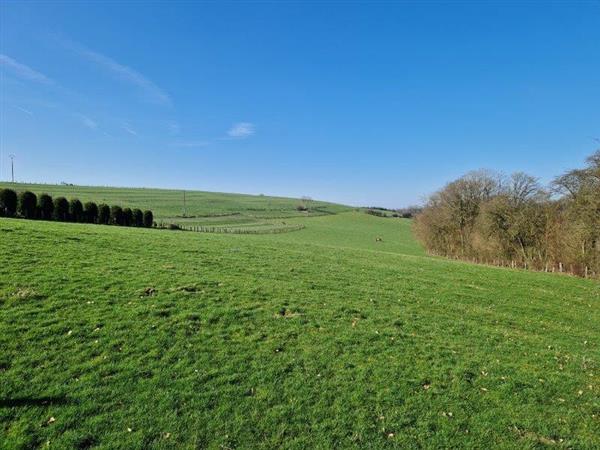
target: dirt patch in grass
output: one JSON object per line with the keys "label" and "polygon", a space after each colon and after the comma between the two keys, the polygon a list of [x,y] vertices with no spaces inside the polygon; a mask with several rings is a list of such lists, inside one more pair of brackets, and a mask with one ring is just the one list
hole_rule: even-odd
{"label": "dirt patch in grass", "polygon": [[19,288],[10,294],[9,300],[16,301],[41,300],[45,298],[45,296],[41,294],[37,291],[32,288],[25,287],[23,288]]}
{"label": "dirt patch in grass", "polygon": [[298,317],[302,315],[300,312],[294,311],[291,310],[284,307],[282,307],[275,315],[276,318],[291,318]]}
{"label": "dirt patch in grass", "polygon": [[142,296],[154,296],[157,292],[155,288],[151,287],[148,287],[143,290]]}
{"label": "dirt patch in grass", "polygon": [[195,293],[199,291],[200,290],[199,287],[198,287],[194,285],[189,285],[187,286],[183,286],[176,288],[177,291],[189,293]]}

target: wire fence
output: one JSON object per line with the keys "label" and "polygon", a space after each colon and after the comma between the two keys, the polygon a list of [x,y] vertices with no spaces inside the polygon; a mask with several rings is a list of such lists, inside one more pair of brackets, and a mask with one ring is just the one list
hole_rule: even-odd
{"label": "wire fence", "polygon": [[185,231],[189,231],[205,233],[241,234],[277,234],[298,231],[304,229],[306,225],[300,224],[288,225],[280,227],[265,228],[261,229],[253,228],[249,228],[205,226],[198,225],[194,226],[178,225],[178,228]]}

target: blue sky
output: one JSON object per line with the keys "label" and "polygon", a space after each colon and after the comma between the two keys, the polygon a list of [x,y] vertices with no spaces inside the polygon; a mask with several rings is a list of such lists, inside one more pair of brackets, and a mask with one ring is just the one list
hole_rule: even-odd
{"label": "blue sky", "polygon": [[580,166],[587,155],[600,146],[600,129],[600,3],[418,3],[195,3],[31,2],[0,2],[0,179],[10,179],[9,154],[15,154],[16,180],[102,185],[164,187],[311,197],[351,204],[396,207],[414,203],[451,180],[472,169],[487,168],[508,172],[523,170],[547,181],[568,168]]}

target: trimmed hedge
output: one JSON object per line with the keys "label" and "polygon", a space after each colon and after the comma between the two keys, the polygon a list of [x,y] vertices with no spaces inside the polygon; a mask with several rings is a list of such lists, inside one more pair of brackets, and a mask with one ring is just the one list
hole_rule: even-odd
{"label": "trimmed hedge", "polygon": [[37,218],[37,196],[33,193],[29,191],[24,191],[19,194],[18,201],[18,213],[23,217],[27,219],[33,219]]}
{"label": "trimmed hedge", "polygon": [[52,220],[54,211],[54,205],[51,195],[45,194],[41,194],[38,200],[38,204],[40,216],[41,220]]}
{"label": "trimmed hedge", "polygon": [[143,223],[144,227],[152,227],[153,225],[154,220],[153,219],[153,215],[152,211],[149,210],[145,210],[143,214]]}
{"label": "trimmed hedge", "polygon": [[98,218],[99,210],[97,204],[93,202],[86,202],[84,206],[84,213],[85,221],[88,223],[96,223],[98,222]]}
{"label": "trimmed hedge", "polygon": [[71,221],[76,222],[83,222],[84,216],[83,209],[83,205],[79,199],[72,199],[69,203],[69,217]]}
{"label": "trimmed hedge", "polygon": [[7,189],[0,189],[0,216],[11,217],[15,216],[17,209],[17,194],[14,190],[6,188]]}
{"label": "trimmed hedge", "polygon": [[58,221],[67,221],[69,217],[69,203],[65,197],[58,197],[54,199],[54,219]]}
{"label": "trimmed hedge", "polygon": [[86,202],[84,206],[81,201],[75,198],[69,201],[64,197],[58,197],[54,199],[49,195],[44,193],[37,197],[33,192],[25,191],[18,193],[11,189],[0,189],[0,217],[19,217],[29,219],[35,219],[92,223],[103,224],[112,224],[125,226],[150,227],[154,225],[152,212],[148,210],[143,212],[139,209],[123,208],[118,205],[109,206],[105,204],[98,205],[94,202]]}
{"label": "trimmed hedge", "polygon": [[112,205],[110,209],[110,219],[111,217],[110,223],[123,226],[124,224],[124,219],[123,210],[120,206],[116,205]]}
{"label": "trimmed hedge", "polygon": [[110,222],[110,207],[106,204],[101,204],[99,205],[98,214],[98,223],[101,224],[108,225]]}
{"label": "trimmed hedge", "polygon": [[125,226],[132,226],[134,225],[133,220],[133,211],[129,208],[124,208],[123,211],[123,221]]}
{"label": "trimmed hedge", "polygon": [[133,225],[137,227],[141,227],[144,226],[144,218],[143,213],[139,208],[138,210],[137,208],[133,210]]}

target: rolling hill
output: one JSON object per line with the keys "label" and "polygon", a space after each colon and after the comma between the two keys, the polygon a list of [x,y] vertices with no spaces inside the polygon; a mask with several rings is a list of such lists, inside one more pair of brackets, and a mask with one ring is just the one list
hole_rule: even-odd
{"label": "rolling hill", "polygon": [[[474,265],[427,256],[413,238],[409,220],[377,218],[336,205],[321,205],[332,214],[285,219],[306,226],[302,231],[275,235],[231,235],[5,219],[0,220],[0,447],[113,448],[476,448],[535,448],[553,444],[567,448],[597,448],[600,444],[600,283],[564,276]],[[125,195],[74,190],[79,198],[151,207],[166,218],[177,214],[179,209],[143,190]],[[204,206],[198,193],[197,215],[225,211],[247,214],[264,205],[254,198],[231,196]],[[276,209],[292,214],[296,201],[282,199]],[[41,190],[69,196],[66,191]]]}

